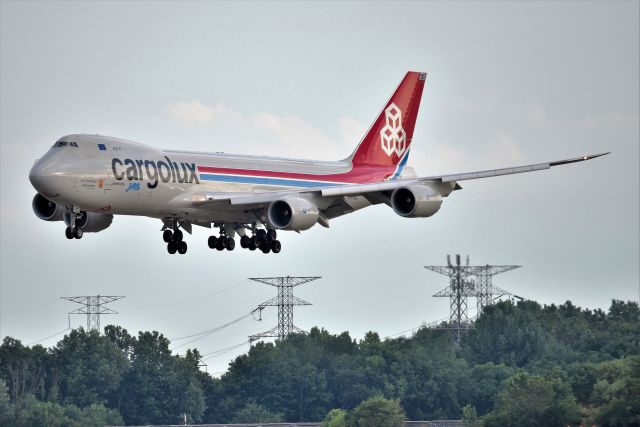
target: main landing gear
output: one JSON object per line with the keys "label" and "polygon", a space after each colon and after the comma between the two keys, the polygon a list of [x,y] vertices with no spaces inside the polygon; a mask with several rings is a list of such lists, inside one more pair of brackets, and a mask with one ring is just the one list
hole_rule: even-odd
{"label": "main landing gear", "polygon": [[[242,234],[240,238],[240,247],[254,251],[259,248],[265,254],[270,252],[277,253],[281,252],[281,244],[277,237],[277,232],[273,229],[257,229],[255,226],[251,227],[252,236]],[[220,237],[212,236],[208,237],[208,247],[220,251],[225,250],[233,251],[235,247],[235,239],[229,235],[223,226],[220,226]],[[240,233],[244,233],[244,227],[239,227]]]}
{"label": "main landing gear", "polygon": [[252,236],[250,237],[246,235],[242,236],[240,241],[241,247],[246,248],[252,251],[259,249],[265,254],[270,252],[277,253],[281,252],[281,244],[279,240],[277,240],[277,231],[273,229],[264,230],[266,229],[260,229],[256,230],[255,227],[252,231]]}
{"label": "main landing gear", "polygon": [[227,235],[222,229],[219,237],[213,236],[208,237],[208,245],[210,249],[216,249],[217,251],[221,251],[225,250],[232,251],[235,249],[235,240]]}
{"label": "main landing gear", "polygon": [[163,239],[167,244],[167,250],[169,254],[174,254],[177,252],[180,254],[185,254],[187,251],[187,243],[183,239],[183,234],[181,230],[176,227],[174,227],[173,231],[169,229],[164,230],[163,235]]}

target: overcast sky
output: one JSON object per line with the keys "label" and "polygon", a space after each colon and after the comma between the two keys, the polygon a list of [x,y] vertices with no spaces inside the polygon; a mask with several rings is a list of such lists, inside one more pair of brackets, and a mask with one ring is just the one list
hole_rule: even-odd
{"label": "overcast sky", "polygon": [[[346,330],[359,339],[370,329],[386,336],[448,316],[448,301],[430,296],[448,285],[445,277],[426,271],[422,266],[445,264],[447,254],[470,254],[472,264],[520,264],[522,268],[494,278],[495,285],[542,303],[562,303],[569,299],[579,306],[606,309],[612,299],[639,299],[639,2],[379,2],[327,3],[120,2],[0,2],[0,334],[53,346],[67,326],[67,313],[77,307],[59,297],[77,295],[127,295],[110,306],[121,314],[103,317],[102,324],[116,323],[132,331],[156,329],[172,339],[227,323],[275,295],[275,289],[245,280],[255,276],[318,275],[324,278],[297,288],[295,294],[314,305],[295,309],[295,323],[304,330],[318,324],[334,334]],[[329,230],[318,226],[301,234],[280,232],[283,249],[279,255],[239,250],[221,253],[207,249],[207,230],[198,228],[190,237],[187,256],[167,255],[157,219],[117,216],[109,229],[71,242],[64,237],[64,224],[41,221],[30,210],[35,192],[27,178],[30,167],[62,134],[100,133],[173,149],[221,151],[333,160],[348,155],[408,69],[428,72],[409,162],[421,176],[540,162],[611,151],[607,157],[536,173],[463,182],[464,190],[453,193],[432,219],[403,219],[382,204],[333,221]],[[276,326],[276,309],[265,310],[262,323],[247,318],[193,344],[205,353],[244,343],[248,336]],[[207,361],[209,372],[224,372],[230,359],[249,347],[244,346]],[[82,325],[86,318],[73,316],[71,327]]]}

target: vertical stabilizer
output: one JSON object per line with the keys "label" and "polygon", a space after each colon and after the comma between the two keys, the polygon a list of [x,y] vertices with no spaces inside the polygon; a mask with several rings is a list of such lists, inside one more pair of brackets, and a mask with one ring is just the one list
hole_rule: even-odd
{"label": "vertical stabilizer", "polygon": [[405,163],[409,152],[424,85],[426,78],[426,73],[414,72],[408,72],[401,82],[372,125],[354,152],[349,158],[355,168],[372,166],[381,167],[389,166],[395,168],[399,165]]}

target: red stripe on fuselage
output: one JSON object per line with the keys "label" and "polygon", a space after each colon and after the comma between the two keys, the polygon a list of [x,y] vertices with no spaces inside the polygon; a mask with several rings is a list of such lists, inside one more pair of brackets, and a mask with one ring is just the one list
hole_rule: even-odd
{"label": "red stripe on fuselage", "polygon": [[383,181],[394,173],[395,167],[360,166],[347,172],[334,174],[315,174],[297,173],[274,171],[239,169],[198,166],[198,172],[203,173],[262,177],[281,178],[286,179],[343,183],[363,184]]}

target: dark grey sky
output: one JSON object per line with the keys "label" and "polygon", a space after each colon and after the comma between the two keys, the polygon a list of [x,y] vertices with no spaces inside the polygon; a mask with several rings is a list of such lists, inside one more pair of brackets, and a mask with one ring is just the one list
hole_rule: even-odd
{"label": "dark grey sky", "polygon": [[[448,302],[430,297],[447,283],[421,266],[444,263],[446,253],[470,253],[472,263],[518,264],[524,267],[496,278],[496,285],[543,303],[561,303],[569,299],[581,306],[606,308],[612,299],[639,299],[639,2],[412,2],[376,3],[70,2],[0,2],[0,336],[12,335],[29,344],[67,328],[66,313],[76,307],[58,298],[67,295],[127,295],[112,307],[121,313],[102,322],[117,322],[131,331],[158,329],[171,339],[232,321],[274,294],[271,288],[246,281],[247,276],[322,275],[323,279],[299,288],[297,294],[315,305],[296,310],[296,323],[304,329],[319,324],[336,333],[345,330],[360,338],[368,329],[389,335],[448,315]],[[586,163],[531,174],[466,182],[433,218],[404,220],[382,205],[333,221],[329,230],[318,227],[302,234],[282,233],[283,252],[277,256],[239,251],[220,253],[206,249],[206,230],[197,230],[189,239],[188,256],[168,256],[161,241],[159,220],[117,217],[109,230],[74,241],[65,240],[63,224],[40,221],[31,213],[32,188],[27,177],[30,166],[63,134],[79,132],[113,135],[168,148],[252,153],[326,159],[340,158],[349,154],[407,69],[429,72],[409,162],[421,176],[547,161],[609,150],[613,155]],[[261,323],[247,319],[195,343],[205,353],[243,342],[247,336],[276,325],[275,311],[265,312]],[[208,361],[212,372],[220,372],[243,347]],[[42,341],[52,346],[60,336]],[[73,327],[85,319],[72,318]]]}

